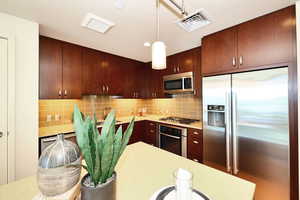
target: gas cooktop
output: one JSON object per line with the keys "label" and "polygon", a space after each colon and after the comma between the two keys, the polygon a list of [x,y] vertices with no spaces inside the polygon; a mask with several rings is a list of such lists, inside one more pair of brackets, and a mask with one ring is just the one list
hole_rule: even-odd
{"label": "gas cooktop", "polygon": [[178,123],[183,124],[187,124],[187,125],[197,122],[201,121],[200,120],[192,119],[177,117],[169,116],[171,117],[161,118],[158,120],[164,121]]}

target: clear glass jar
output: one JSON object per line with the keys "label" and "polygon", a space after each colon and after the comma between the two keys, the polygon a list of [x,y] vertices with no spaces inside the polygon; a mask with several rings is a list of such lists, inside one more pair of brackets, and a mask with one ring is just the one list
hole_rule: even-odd
{"label": "clear glass jar", "polygon": [[176,200],[190,200],[192,199],[193,189],[192,184],[193,180],[193,176],[192,173],[184,169],[182,169],[180,168],[174,172],[175,191],[176,193]]}

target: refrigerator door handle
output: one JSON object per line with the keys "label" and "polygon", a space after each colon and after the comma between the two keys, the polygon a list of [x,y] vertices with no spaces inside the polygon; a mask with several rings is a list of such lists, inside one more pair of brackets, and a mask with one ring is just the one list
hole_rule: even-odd
{"label": "refrigerator door handle", "polygon": [[232,144],[233,168],[233,174],[237,175],[239,171],[238,166],[238,149],[237,132],[237,95],[234,91],[232,95],[233,96],[232,107]]}
{"label": "refrigerator door handle", "polygon": [[231,156],[232,152],[231,147],[231,116],[231,94],[230,92],[226,92],[226,96],[225,111],[225,127],[226,145],[226,164],[227,172],[231,173],[232,171],[232,165],[231,167],[232,161]]}

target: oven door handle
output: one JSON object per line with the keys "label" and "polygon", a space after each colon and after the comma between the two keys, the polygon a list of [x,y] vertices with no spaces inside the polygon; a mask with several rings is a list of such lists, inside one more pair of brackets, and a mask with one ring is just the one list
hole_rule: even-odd
{"label": "oven door handle", "polygon": [[165,135],[163,136],[169,137],[180,140],[182,138],[175,136],[163,133],[160,133],[160,135]]}

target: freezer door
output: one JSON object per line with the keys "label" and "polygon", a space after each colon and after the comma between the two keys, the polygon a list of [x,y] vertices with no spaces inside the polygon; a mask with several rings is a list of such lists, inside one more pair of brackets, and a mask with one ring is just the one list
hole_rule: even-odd
{"label": "freezer door", "polygon": [[231,172],[230,150],[230,111],[231,75],[224,75],[220,76],[209,77],[203,78],[203,129],[204,145],[203,149],[204,163],[207,165],[224,171]]}
{"label": "freezer door", "polygon": [[233,170],[236,175],[254,182],[257,184],[256,195],[255,200],[289,200],[289,143],[288,108],[288,68],[280,68],[278,69],[266,70],[232,75],[232,94],[233,142]]}

